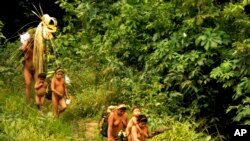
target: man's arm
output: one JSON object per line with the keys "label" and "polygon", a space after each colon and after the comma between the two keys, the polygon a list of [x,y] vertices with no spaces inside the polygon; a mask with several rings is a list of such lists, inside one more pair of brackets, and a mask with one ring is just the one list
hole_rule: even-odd
{"label": "man's arm", "polygon": [[126,111],[125,115],[126,113],[126,121],[125,119],[126,123],[126,128],[129,121],[128,115]]}
{"label": "man's arm", "polygon": [[113,127],[114,117],[113,113],[110,113],[108,120],[108,138],[107,136],[108,140],[109,141],[115,141],[115,139],[112,134]]}
{"label": "man's arm", "polygon": [[41,87],[42,87],[43,84],[39,82],[41,81],[36,81],[38,82],[35,82],[35,84],[34,88],[37,89]]}
{"label": "man's arm", "polygon": [[131,118],[127,125],[125,132],[127,136],[129,135],[133,124],[133,119]]}
{"label": "man's arm", "polygon": [[122,122],[125,129],[127,127],[129,119],[128,121],[128,113],[126,111],[123,116]]}
{"label": "man's arm", "polygon": [[151,138],[155,136],[155,134],[150,132],[149,128],[148,127],[147,125],[146,127],[146,136],[147,138]]}
{"label": "man's arm", "polygon": [[146,138],[151,138],[164,132],[166,129],[159,129],[151,133],[149,130],[148,126],[147,129],[147,133],[148,137]]}
{"label": "man's arm", "polygon": [[19,50],[26,52],[29,48],[31,43],[30,41],[26,41],[20,46]]}
{"label": "man's arm", "polygon": [[28,50],[27,49],[27,42],[23,43],[20,47],[19,50],[24,51]]}

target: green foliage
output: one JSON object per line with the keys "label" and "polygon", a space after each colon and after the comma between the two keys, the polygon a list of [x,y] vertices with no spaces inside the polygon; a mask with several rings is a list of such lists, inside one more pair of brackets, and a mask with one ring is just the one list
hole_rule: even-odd
{"label": "green foliage", "polygon": [[97,91],[89,90],[85,89],[87,90],[84,91],[80,94],[76,96],[77,102],[76,100],[77,104],[76,111],[74,112],[78,113],[78,116],[83,117],[93,117],[96,115],[100,114],[104,109],[107,104],[105,104],[106,97],[108,100],[108,96],[109,92],[104,89],[97,89]]}
{"label": "green foliage", "polygon": [[[87,0],[83,1],[71,0],[58,0],[56,3],[67,12],[64,18],[65,25],[54,38],[55,56],[49,56],[49,69],[53,70],[58,64],[66,70],[66,74],[71,78],[72,82],[69,87],[71,95],[75,96],[77,103],[73,109],[74,116],[88,117],[97,114],[99,109],[110,104],[125,103],[129,105],[137,105],[145,108],[145,112],[152,115],[163,117],[168,115],[182,119],[191,119],[199,124],[206,124],[209,131],[213,132],[214,124],[231,124],[237,122],[249,124],[249,94],[250,89],[249,76],[250,72],[249,59],[250,44],[249,35],[249,18],[244,8],[246,1],[239,1],[221,2],[210,0],[202,0],[198,1],[188,0],[147,0],[137,1],[127,0],[117,1],[113,0],[97,1]],[[176,139],[175,134],[181,134],[178,139],[182,140],[188,136],[194,136],[193,140],[203,139],[203,135],[181,131],[189,128],[193,124],[185,123],[174,123],[176,127],[172,134],[164,133],[164,137],[171,136],[170,140]],[[0,83],[9,85],[7,78],[17,76],[12,70],[15,64],[7,64],[3,61],[0,70],[2,79]],[[8,48],[2,49],[0,56],[6,59],[8,53],[13,51],[17,43],[9,43]],[[212,134],[220,138],[220,133]],[[207,119],[200,123],[200,119]],[[211,137],[204,137],[205,141]]]}
{"label": "green foliage", "polygon": [[[163,115],[167,113],[173,116],[191,117],[195,119],[206,118],[213,122],[208,124],[216,123],[219,116],[217,113],[223,113],[227,108],[221,109],[216,107],[227,107],[229,101],[222,103],[216,100],[226,92],[230,91],[226,97],[234,97],[233,91],[240,82],[243,77],[248,74],[247,59],[247,55],[239,55],[247,52],[241,51],[240,46],[247,44],[244,37],[248,37],[248,17],[244,13],[244,9],[242,3],[223,3],[224,7],[214,3],[212,0],[194,1],[189,0],[185,1],[180,0],[176,1],[107,1],[103,2],[99,1],[94,2],[90,1],[72,1],[58,0],[57,3],[68,12],[65,18],[68,24],[62,31],[67,34],[62,35],[57,38],[60,47],[59,51],[65,59],[66,66],[74,66],[69,71],[74,73],[73,77],[77,76],[81,85],[75,87],[85,91],[94,85],[95,91],[87,91],[96,96],[97,90],[104,89],[111,98],[103,103],[116,103],[125,102],[132,105],[138,105],[149,109],[149,112],[159,115]],[[83,95],[78,97],[84,102]],[[66,56],[72,56],[70,59]],[[63,39],[71,39],[66,41]],[[104,93],[103,97],[107,97]]]}
{"label": "green foliage", "polygon": [[196,123],[189,122],[188,120],[184,122],[177,121],[171,118],[167,117],[165,117],[165,122],[169,125],[168,129],[170,126],[170,130],[165,131],[163,134],[158,135],[151,139],[149,140],[152,141],[166,140],[173,141],[212,141],[212,137],[201,132],[199,133],[196,132]]}
{"label": "green foliage", "polygon": [[2,29],[4,25],[2,21],[0,21],[0,44],[2,44],[4,39],[5,39],[5,37],[2,33]]}
{"label": "green foliage", "polygon": [[20,96],[20,92],[18,95],[13,95],[13,93],[8,93],[1,91],[0,102],[1,113],[0,116],[1,120],[0,125],[0,132],[1,130],[0,138],[8,138],[8,140],[45,140],[50,140],[54,141],[61,140],[71,140],[72,138],[71,134],[71,130],[67,124],[62,122],[59,120],[50,116],[40,115],[42,114],[37,111],[36,107],[30,106],[23,102],[25,100]]}
{"label": "green foliage", "polygon": [[3,89],[8,89],[14,91],[20,91],[18,90],[22,89],[23,83],[22,76],[21,71],[22,73],[22,67],[23,65],[21,61],[22,53],[18,49],[20,45],[20,43],[18,42],[7,42],[7,43],[0,47],[0,57],[1,55],[0,61],[1,59],[0,66],[0,76],[1,78],[0,83],[0,87]]}
{"label": "green foliage", "polygon": [[227,45],[230,41],[229,42],[229,37],[225,32],[221,31],[211,31],[213,30],[209,28],[204,31],[204,35],[200,35],[196,40],[196,45],[201,44],[201,46],[204,46],[205,50],[214,49],[216,49],[220,47],[220,45],[224,45],[223,44]]}

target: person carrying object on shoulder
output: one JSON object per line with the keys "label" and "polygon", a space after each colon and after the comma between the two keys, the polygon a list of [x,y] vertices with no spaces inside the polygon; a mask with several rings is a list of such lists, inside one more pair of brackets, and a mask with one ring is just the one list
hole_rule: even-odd
{"label": "person carrying object on shoulder", "polygon": [[125,134],[125,130],[127,126],[128,122],[128,115],[126,111],[127,110],[127,106],[124,104],[119,104],[115,110],[111,113],[108,119],[108,141],[117,141],[119,137],[123,136],[127,136]]}

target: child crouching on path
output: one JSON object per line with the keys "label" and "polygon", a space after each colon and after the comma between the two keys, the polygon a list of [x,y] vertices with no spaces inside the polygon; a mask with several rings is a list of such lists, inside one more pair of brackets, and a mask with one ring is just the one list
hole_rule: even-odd
{"label": "child crouching on path", "polygon": [[57,68],[55,71],[54,77],[52,78],[51,82],[52,100],[53,110],[53,114],[55,117],[59,117],[59,114],[65,111],[67,106],[65,101],[65,97],[68,97],[67,92],[66,83],[64,77],[64,72],[61,68]]}

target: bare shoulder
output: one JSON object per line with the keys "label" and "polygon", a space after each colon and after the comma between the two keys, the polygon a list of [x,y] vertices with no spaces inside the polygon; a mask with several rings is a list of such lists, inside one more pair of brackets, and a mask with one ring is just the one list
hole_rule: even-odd
{"label": "bare shoulder", "polygon": [[55,78],[53,76],[51,79],[51,82],[54,82],[55,80]]}
{"label": "bare shoulder", "polygon": [[114,117],[114,112],[111,112],[109,116],[110,117]]}
{"label": "bare shoulder", "polygon": [[129,121],[128,123],[133,123],[133,116]]}
{"label": "bare shoulder", "polygon": [[51,83],[56,83],[57,79],[53,77],[51,80]]}
{"label": "bare shoulder", "polygon": [[132,132],[136,132],[137,130],[137,128],[134,124],[132,127],[131,125],[131,130]]}
{"label": "bare shoulder", "polygon": [[130,121],[131,121],[131,124],[135,125],[137,122],[137,118],[136,117],[132,117]]}
{"label": "bare shoulder", "polygon": [[125,117],[128,117],[128,113],[126,111],[124,114]]}
{"label": "bare shoulder", "polygon": [[134,125],[133,118],[131,118],[128,122],[128,125],[126,126],[131,127]]}
{"label": "bare shoulder", "polygon": [[115,116],[113,112],[111,112],[108,117],[108,119],[109,121],[114,119],[115,117]]}
{"label": "bare shoulder", "polygon": [[129,118],[127,111],[125,114],[124,112],[123,119],[124,117],[127,121]]}

